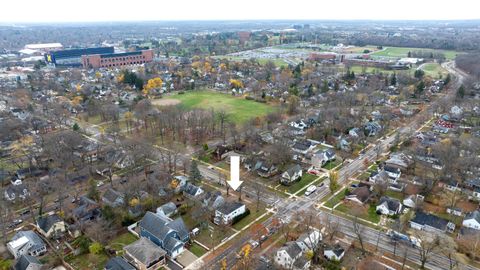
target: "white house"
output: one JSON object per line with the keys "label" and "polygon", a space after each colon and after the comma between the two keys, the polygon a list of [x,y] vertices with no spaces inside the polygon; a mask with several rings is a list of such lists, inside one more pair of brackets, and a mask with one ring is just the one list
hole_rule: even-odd
{"label": "white house", "polygon": [[399,200],[383,196],[380,200],[377,206],[376,207],[376,212],[381,214],[383,215],[387,215],[392,216],[400,213],[402,206],[402,205]]}
{"label": "white house", "polygon": [[284,269],[288,269],[299,270],[309,269],[310,265],[310,261],[306,260],[306,259],[303,255],[302,248],[298,244],[298,242],[288,242],[284,246],[277,250],[276,255],[275,253],[274,260],[275,264],[276,264]]}
{"label": "white house", "polygon": [[316,229],[313,229],[312,231],[304,233],[300,235],[296,242],[297,242],[298,245],[302,250],[304,252],[315,249],[318,245],[321,240],[322,240],[322,236],[320,232]]}
{"label": "white house", "polygon": [[300,165],[296,164],[283,173],[280,182],[283,184],[290,184],[296,181],[302,177],[302,167],[301,169]]}
{"label": "white house", "polygon": [[215,210],[215,212],[214,223],[218,225],[223,224],[228,224],[232,222],[234,218],[243,214],[246,212],[246,207],[244,204],[237,202],[226,202]]}
{"label": "white house", "polygon": [[33,231],[19,231],[14,236],[11,241],[7,243],[7,248],[12,255],[17,259],[23,255],[39,256],[46,253],[47,249],[45,244],[41,238]]}
{"label": "white house", "polygon": [[345,254],[345,249],[341,247],[341,246],[337,244],[335,246],[327,248],[324,249],[324,258],[325,256],[328,260],[339,261],[342,259]]}
{"label": "white house", "polygon": [[417,194],[415,195],[411,195],[404,199],[403,201],[403,205],[406,207],[411,208],[415,208],[419,203],[423,202],[424,198],[424,196]]}
{"label": "white house", "polygon": [[478,230],[480,230],[480,211],[478,210],[476,210],[472,212],[466,215],[466,216],[462,223],[463,226],[466,227]]}

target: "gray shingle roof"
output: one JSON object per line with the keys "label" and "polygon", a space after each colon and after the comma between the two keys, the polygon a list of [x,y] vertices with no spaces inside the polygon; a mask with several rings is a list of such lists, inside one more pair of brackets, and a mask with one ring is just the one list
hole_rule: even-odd
{"label": "gray shingle roof", "polygon": [[223,214],[227,215],[228,214],[229,214],[235,210],[245,205],[239,202],[226,202],[221,206],[217,209],[217,210]]}
{"label": "gray shingle roof", "polygon": [[63,220],[56,214],[52,214],[54,215],[49,215],[38,218],[37,222],[37,226],[43,230],[44,232],[48,232],[52,226],[56,223],[60,222]]}
{"label": "gray shingle roof", "polygon": [[399,200],[384,196],[380,199],[378,206],[379,205],[386,203],[388,209],[392,211],[397,211],[400,205],[400,201]]}
{"label": "gray shingle roof", "polygon": [[466,215],[465,220],[472,219],[476,220],[479,224],[480,222],[480,211],[476,210],[472,212],[471,212]]}
{"label": "gray shingle roof", "polygon": [[17,261],[14,266],[14,269],[17,270],[27,270],[28,267],[32,265],[36,265],[38,267],[32,269],[40,269],[41,265],[42,265],[40,261],[36,258],[32,256],[28,255],[22,255]]}
{"label": "gray shingle roof", "polygon": [[289,243],[285,243],[287,244],[279,249],[281,249],[285,250],[289,255],[291,258],[295,258],[296,257],[303,252],[299,245],[295,242],[287,242]]}
{"label": "gray shingle roof", "polygon": [[125,260],[121,257],[116,257],[112,258],[107,262],[105,266],[105,270],[136,270],[136,268],[130,264]]}
{"label": "gray shingle roof", "polygon": [[419,211],[418,210],[415,214],[415,218],[410,221],[421,225],[427,225],[431,227],[437,228],[437,229],[445,231],[447,228],[448,222],[449,221],[442,218],[429,214]]}
{"label": "gray shingle roof", "polygon": [[166,252],[163,249],[156,245],[147,238],[143,237],[131,244],[124,247],[125,252],[126,251],[137,260],[146,265],[148,265],[162,256],[166,256]]}

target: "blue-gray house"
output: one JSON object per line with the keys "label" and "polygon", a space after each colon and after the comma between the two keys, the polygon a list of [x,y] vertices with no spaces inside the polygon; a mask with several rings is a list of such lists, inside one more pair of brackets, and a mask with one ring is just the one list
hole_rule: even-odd
{"label": "blue-gray house", "polygon": [[168,256],[174,258],[183,252],[185,243],[189,241],[189,233],[181,217],[173,220],[165,216],[156,214],[148,211],[139,223],[140,232],[140,236],[147,238],[166,251]]}

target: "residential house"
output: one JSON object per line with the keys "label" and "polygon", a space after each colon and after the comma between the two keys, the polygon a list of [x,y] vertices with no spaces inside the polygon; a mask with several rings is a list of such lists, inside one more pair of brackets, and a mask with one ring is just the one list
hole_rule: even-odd
{"label": "residential house", "polygon": [[181,217],[173,220],[165,216],[155,214],[151,212],[147,212],[138,225],[140,229],[140,236],[148,238],[154,243],[166,251],[168,256],[174,258],[184,251],[184,245],[190,240],[188,231]]}
{"label": "residential house", "polygon": [[277,168],[273,163],[269,162],[262,162],[260,166],[257,170],[257,174],[262,177],[267,178],[272,176],[276,173],[278,169]]}
{"label": "residential house", "polygon": [[340,261],[343,257],[345,254],[345,249],[339,245],[337,243],[336,245],[329,247],[325,248],[324,251],[324,257],[331,261]]}
{"label": "residential house", "polygon": [[188,179],[187,177],[182,175],[177,175],[179,176],[174,176],[170,184],[170,186],[174,191],[177,194],[181,192],[187,184],[188,183]]}
{"label": "residential house", "polygon": [[372,193],[369,187],[367,186],[356,187],[352,192],[351,190],[350,194],[345,197],[345,199],[350,201],[355,202],[359,204],[364,204],[368,201],[372,194]]}
{"label": "residential house", "polygon": [[332,161],[336,159],[336,154],[334,150],[332,149],[328,149],[324,151],[319,151],[312,155],[312,164],[315,169],[319,169],[323,167],[327,162]]}
{"label": "residential house", "polygon": [[480,230],[480,211],[478,210],[476,210],[472,212],[467,214],[464,219],[462,223],[463,227],[465,227],[473,229]]}
{"label": "residential house", "polygon": [[296,242],[299,245],[303,252],[310,250],[316,249],[322,239],[322,237],[321,233],[317,229],[313,229],[313,230],[304,233],[300,235]]}
{"label": "residential house", "polygon": [[166,203],[157,208],[156,213],[162,215],[167,216],[165,217],[170,217],[176,214],[177,212],[177,207],[174,202],[170,202]]}
{"label": "residential house", "polygon": [[29,230],[30,231],[19,231],[13,236],[11,241],[7,243],[7,248],[12,255],[17,259],[24,255],[39,256],[44,254],[47,250],[46,245],[42,239],[33,231]]}
{"label": "residential house", "polygon": [[302,175],[302,169],[300,165],[296,164],[292,166],[282,174],[282,176],[280,180],[281,183],[285,185],[289,185],[298,180],[301,179]]}
{"label": "residential house", "polygon": [[399,200],[384,196],[382,197],[381,197],[379,202],[376,207],[376,212],[380,214],[385,215],[392,216],[400,213],[402,208],[402,205]]}
{"label": "residential house", "polygon": [[388,183],[391,181],[388,175],[385,171],[381,170],[379,170],[371,173],[369,177],[369,182],[371,182],[374,184],[382,184]]}
{"label": "residential house", "polygon": [[67,230],[65,222],[63,220],[60,216],[56,214],[51,214],[53,215],[48,215],[40,217],[37,220],[36,226],[38,230],[41,234],[47,238],[56,238],[62,236],[66,231]]}
{"label": "residential house", "polygon": [[403,205],[406,207],[411,208],[415,208],[419,203],[423,202],[424,198],[424,196],[417,194],[413,195],[411,195],[404,199],[403,201]]}
{"label": "residential house", "polygon": [[85,161],[92,162],[97,161],[99,153],[98,151],[101,147],[97,144],[92,142],[87,142],[89,143],[82,144],[75,147],[74,152],[73,154],[78,157],[79,157]]}
{"label": "residential house", "polygon": [[125,260],[124,258],[120,257],[116,256],[118,257],[114,257],[108,260],[104,268],[104,270],[136,270],[136,268]]}
{"label": "residential house", "polygon": [[246,207],[243,203],[237,202],[226,202],[217,209],[215,211],[214,223],[218,225],[223,224],[230,224],[233,220],[234,218],[243,214],[246,212]]}
{"label": "residential house", "polygon": [[384,165],[382,169],[388,176],[389,177],[391,181],[389,182],[397,182],[401,175],[401,171],[399,168],[390,166],[388,165]]}
{"label": "residential house", "polygon": [[306,261],[303,265],[304,259],[301,258],[305,256],[304,255],[301,248],[297,242],[287,242],[282,248],[278,249],[274,257],[274,262],[279,266],[285,269],[309,269],[310,263]]}
{"label": "residential house", "polygon": [[124,205],[124,194],[121,193],[111,188],[108,188],[104,193],[102,197],[102,201],[107,205],[113,207],[118,207]]}
{"label": "residential house", "polygon": [[364,127],[364,131],[366,136],[370,137],[372,136],[376,136],[382,129],[381,125],[376,122],[372,121],[369,121]]}
{"label": "residential house", "polygon": [[5,199],[9,201],[13,201],[17,199],[18,198],[23,200],[27,198],[30,194],[26,186],[26,185],[23,184],[21,180],[17,180],[14,184],[10,185],[5,189],[4,194]]}
{"label": "residential house", "polygon": [[131,244],[124,247],[125,254],[124,256],[127,261],[131,264],[135,266],[139,270],[154,270],[158,269],[166,263],[166,256],[167,252],[158,246],[147,238],[141,237],[140,239]]}
{"label": "residential house", "polygon": [[15,263],[13,267],[14,270],[41,270],[43,265],[42,264],[37,258],[29,255],[24,255],[20,256],[20,257]]}
{"label": "residential house", "polygon": [[399,169],[404,170],[408,169],[412,164],[413,163],[411,157],[408,156],[403,153],[393,153],[395,154],[391,154],[389,159],[385,161],[386,166]]}
{"label": "residential house", "polygon": [[185,196],[191,199],[194,199],[201,195],[204,192],[202,188],[194,185],[190,183],[187,183],[183,191],[184,196]]}
{"label": "residential house", "polygon": [[225,201],[220,191],[217,191],[213,192],[209,191],[205,193],[201,199],[201,201],[204,207],[206,207],[211,210],[214,210],[221,206]]}
{"label": "residential house", "polygon": [[409,222],[411,228],[419,230],[423,230],[431,232],[443,233],[447,232],[453,232],[455,228],[455,224],[452,223],[445,219],[429,214],[419,211],[417,211],[414,218]]}
{"label": "residential house", "polygon": [[301,140],[303,141],[299,141],[295,142],[293,146],[292,145],[292,150],[297,153],[299,153],[305,155],[313,149],[315,148],[315,144],[308,140]]}
{"label": "residential house", "polygon": [[480,178],[474,178],[470,179],[467,179],[464,183],[465,187],[469,190],[471,191],[471,197],[477,200],[480,200]]}
{"label": "residential house", "polygon": [[463,216],[463,212],[462,209],[455,207],[448,207],[446,210],[447,213],[451,215],[458,216],[460,217]]}
{"label": "residential house", "polygon": [[84,196],[82,196],[79,200],[78,206],[74,209],[72,211],[73,215],[76,220],[81,222],[90,221],[95,219],[100,216],[101,212],[99,204],[92,200]]}

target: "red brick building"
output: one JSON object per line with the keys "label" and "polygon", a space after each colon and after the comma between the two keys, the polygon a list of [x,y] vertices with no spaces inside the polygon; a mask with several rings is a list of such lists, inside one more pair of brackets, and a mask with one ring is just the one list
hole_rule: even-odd
{"label": "red brick building", "polygon": [[102,54],[88,55],[83,55],[81,60],[83,68],[99,68],[120,67],[124,66],[140,64],[152,62],[154,57],[154,53],[153,50],[143,50],[139,51],[120,53]]}

